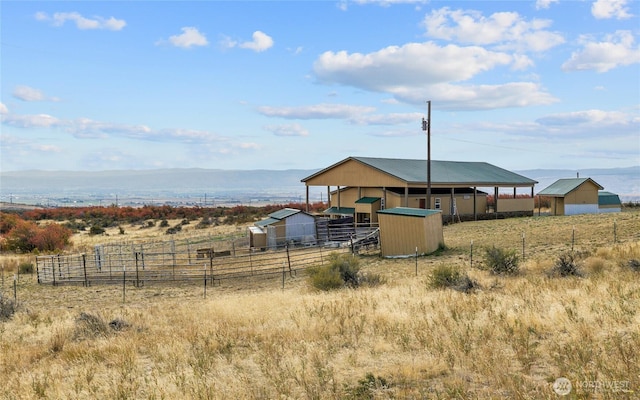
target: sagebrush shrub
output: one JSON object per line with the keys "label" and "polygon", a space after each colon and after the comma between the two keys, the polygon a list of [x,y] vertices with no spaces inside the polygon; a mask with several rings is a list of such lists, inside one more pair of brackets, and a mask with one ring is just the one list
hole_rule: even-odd
{"label": "sagebrush shrub", "polygon": [[357,385],[351,387],[345,386],[346,392],[350,395],[346,398],[353,399],[373,399],[377,398],[391,387],[391,383],[382,377],[373,375],[372,373],[367,373],[364,379],[359,380]]}
{"label": "sagebrush shrub", "polygon": [[468,293],[479,287],[478,283],[470,278],[469,276],[461,272],[459,268],[451,265],[442,264],[442,265],[437,266],[429,277],[428,283],[431,288],[451,288],[463,292]]}
{"label": "sagebrush shrub", "polygon": [[309,268],[309,275],[310,283],[315,287],[321,290],[327,290],[336,289],[344,286],[351,287],[355,287],[359,286],[361,280],[359,274],[360,267],[358,258],[350,254],[342,254],[332,253],[329,257],[329,264],[324,266],[320,266]]}
{"label": "sagebrush shrub", "polygon": [[451,287],[457,284],[461,276],[459,269],[453,266],[445,264],[440,264],[442,265],[436,266],[429,277],[429,286],[433,288],[442,288]]}
{"label": "sagebrush shrub", "polygon": [[2,292],[0,292],[0,321],[2,321],[10,319],[16,310],[15,302],[12,299],[4,297]]}
{"label": "sagebrush shrub", "polygon": [[19,264],[18,269],[18,273],[21,274],[30,274],[34,272],[34,267],[33,263],[29,262],[23,262]]}
{"label": "sagebrush shrub", "polygon": [[562,277],[573,276],[582,276],[582,273],[576,260],[576,256],[570,252],[566,252],[559,256],[549,274],[551,276],[558,276]]}
{"label": "sagebrush shrub", "polygon": [[513,275],[519,273],[519,259],[515,250],[505,250],[494,246],[489,248],[485,248],[485,261],[486,267],[493,273],[499,275]]}

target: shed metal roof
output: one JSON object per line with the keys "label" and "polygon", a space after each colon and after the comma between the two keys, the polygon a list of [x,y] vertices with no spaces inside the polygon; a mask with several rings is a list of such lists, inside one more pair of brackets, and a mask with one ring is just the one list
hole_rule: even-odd
{"label": "shed metal roof", "polygon": [[303,211],[297,209],[287,208],[282,209],[269,214],[266,218],[260,221],[254,223],[255,226],[264,227],[276,223],[293,215],[303,212]]}
{"label": "shed metal roof", "polygon": [[590,178],[569,178],[567,179],[560,179],[538,193],[538,195],[556,197],[562,197],[573,191],[586,182],[590,181],[600,189],[604,188]]}
{"label": "shed metal roof", "polygon": [[[431,160],[431,184],[452,185],[487,186],[503,185],[508,186],[532,186],[539,182],[485,162],[466,162]],[[302,180],[303,183],[312,178],[338,166],[350,160],[354,160],[410,183],[427,184],[427,160],[362,157],[349,157]]]}
{"label": "shed metal roof", "polygon": [[355,201],[356,204],[372,204],[382,199],[379,197],[363,197]]}
{"label": "shed metal roof", "polygon": [[302,212],[301,210],[289,208],[286,208],[279,210],[269,214],[269,217],[279,220],[289,217],[292,215]]}
{"label": "shed metal roof", "polygon": [[606,191],[599,191],[598,196],[598,204],[601,205],[621,205],[621,201],[618,195],[618,194],[613,193]]}
{"label": "shed metal roof", "polygon": [[391,209],[379,210],[377,214],[385,214],[406,216],[417,217],[425,217],[432,214],[441,213],[441,210],[424,209],[403,207],[396,207]]}
{"label": "shed metal roof", "polygon": [[355,208],[351,207],[331,207],[329,208],[323,212],[324,214],[339,215],[354,215],[355,213]]}

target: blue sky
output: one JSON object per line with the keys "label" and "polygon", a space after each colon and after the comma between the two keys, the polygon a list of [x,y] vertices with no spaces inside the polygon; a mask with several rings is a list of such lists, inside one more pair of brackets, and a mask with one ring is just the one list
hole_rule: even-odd
{"label": "blue sky", "polygon": [[431,100],[431,158],[458,161],[485,161],[512,170],[540,168],[604,168],[640,166],[640,2],[628,0],[566,1],[358,1],[193,1],[71,2],[1,1],[0,169],[4,171],[31,170],[98,170],[176,168],[257,169],[323,168],[349,156],[426,159],[426,136],[421,129],[421,119],[427,116],[427,100]]}

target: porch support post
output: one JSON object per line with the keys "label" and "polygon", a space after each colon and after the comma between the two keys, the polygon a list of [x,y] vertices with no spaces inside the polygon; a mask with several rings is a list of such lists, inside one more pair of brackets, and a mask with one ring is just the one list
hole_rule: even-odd
{"label": "porch support post", "polygon": [[477,220],[477,187],[474,187],[473,200],[474,216],[474,220],[478,221]]}
{"label": "porch support post", "polygon": [[309,186],[307,185],[305,185],[306,191],[305,201],[306,203],[306,211],[308,214],[309,210]]}
{"label": "porch support post", "polygon": [[383,194],[383,204],[384,202],[382,209],[386,209],[388,207],[387,198],[387,192],[386,187],[384,187],[382,188]]}
{"label": "porch support post", "polygon": [[450,215],[452,216],[452,220],[450,221],[453,221],[453,217],[455,213],[454,200],[454,192],[455,190],[452,186],[450,196]]}

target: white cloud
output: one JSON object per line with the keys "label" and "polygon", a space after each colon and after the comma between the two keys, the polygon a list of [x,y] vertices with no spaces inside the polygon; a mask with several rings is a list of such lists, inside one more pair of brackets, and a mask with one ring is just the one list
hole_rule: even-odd
{"label": "white cloud", "polygon": [[62,150],[59,146],[47,144],[34,144],[33,149],[41,152],[50,153],[60,153],[63,151]]}
{"label": "white cloud", "polygon": [[51,21],[53,26],[59,27],[64,25],[67,21],[71,21],[75,23],[77,28],[82,30],[99,29],[117,31],[122,30],[126,25],[126,21],[112,17],[107,19],[99,16],[95,16],[92,18],[87,18],[76,12],[58,12],[50,16],[46,13],[42,12],[37,12],[35,15],[36,20],[41,21]]}
{"label": "white cloud", "polygon": [[615,34],[607,35],[602,42],[596,42],[587,37],[580,38],[583,43],[583,49],[579,51],[572,53],[571,58],[562,65],[562,69],[566,71],[585,70],[595,70],[602,73],[618,67],[623,66],[640,63],[640,46],[635,45],[635,40],[633,34],[629,31],[617,31]]}
{"label": "white cloud", "polygon": [[253,142],[244,142],[239,144],[235,147],[238,147],[244,150],[258,150],[262,147],[258,144]]}
{"label": "white cloud", "polygon": [[[176,47],[185,48],[190,48],[196,46],[204,46],[208,45],[208,41],[205,35],[200,32],[197,28],[193,27],[182,27],[182,34],[170,36],[168,40],[170,44]],[[162,41],[155,43],[161,45]]]}
{"label": "white cloud", "polygon": [[194,143],[207,143],[223,141],[228,139],[207,131],[184,129],[167,129],[155,130],[145,125],[136,125],[97,121],[86,118],[79,118],[71,120],[62,120],[46,114],[32,115],[20,115],[5,113],[1,115],[1,122],[6,125],[23,129],[38,128],[58,128],[80,139],[107,139],[113,137],[121,137],[135,140],[165,142]]}
{"label": "white cloud", "polygon": [[446,7],[431,12],[431,14],[426,15],[423,22],[428,37],[465,44],[480,45],[494,45],[496,49],[540,52],[564,43],[564,38],[560,34],[546,30],[552,25],[550,20],[535,19],[528,21],[515,12],[498,12],[487,17],[483,16],[481,12],[472,10],[451,10]]}
{"label": "white cloud", "polygon": [[265,51],[273,46],[274,42],[272,38],[266,34],[260,31],[255,31],[252,36],[253,40],[244,42],[239,44],[239,47],[252,50],[259,52]]}
{"label": "white cloud", "polygon": [[557,101],[537,84],[526,82],[516,82],[492,85],[460,84],[473,78],[477,75],[500,66],[510,66],[515,69],[529,66],[530,60],[525,56],[490,51],[478,46],[460,47],[455,45],[439,46],[430,41],[426,43],[410,43],[401,47],[393,46],[368,54],[340,52],[326,52],[319,57],[314,64],[314,72],[321,82],[330,84],[334,83],[359,88],[365,90],[392,94],[398,100],[415,104],[423,104],[427,96],[448,109],[471,110],[547,104]]}
{"label": "white cloud", "polygon": [[454,85],[446,83],[419,88],[408,89],[402,93],[397,93],[396,97],[405,102],[416,104],[425,104],[425,93],[429,93],[429,98],[437,103],[440,110],[462,111],[479,110],[486,110],[516,107],[525,107],[535,105],[547,105],[559,101],[547,92],[537,84],[529,82],[514,82],[497,85]]}
{"label": "white cloud", "polygon": [[550,8],[550,5],[554,3],[558,3],[560,1],[558,0],[536,0],[536,6],[535,4],[536,9],[546,9]]}
{"label": "white cloud", "polygon": [[58,127],[63,125],[62,121],[52,116],[45,114],[29,115],[2,114],[2,123],[11,126],[21,128],[39,128]]}
{"label": "white cloud", "polygon": [[224,48],[231,48],[238,47],[253,50],[257,52],[262,52],[272,47],[274,43],[273,39],[268,35],[260,31],[255,31],[252,36],[252,41],[240,42],[231,38],[227,36],[223,36],[219,43]]}
{"label": "white cloud", "polygon": [[271,132],[277,136],[285,136],[289,137],[294,136],[308,136],[309,132],[303,127],[299,124],[295,123],[294,124],[274,125],[268,125],[264,127],[264,129]]}
{"label": "white cloud", "polygon": [[372,107],[357,106],[340,104],[317,104],[319,105],[292,107],[277,107],[263,106],[258,108],[258,112],[266,116],[273,117],[279,117],[289,119],[338,119],[351,118],[357,115],[374,111],[376,109]]}
{"label": "white cloud", "polygon": [[611,19],[609,18],[624,19],[631,18],[634,14],[629,13],[628,0],[596,0],[592,5],[591,11],[593,16],[598,19]]}
{"label": "white cloud", "polygon": [[389,114],[355,115],[350,118],[350,122],[359,125],[396,125],[414,122],[418,126],[424,114],[422,113],[389,113]]}
{"label": "white cloud", "polygon": [[42,91],[28,86],[20,85],[13,90],[12,96],[20,100],[29,102],[36,101],[59,101],[58,98],[46,96]]}
{"label": "white cloud", "polygon": [[581,134],[587,128],[599,135],[613,136],[621,132],[640,131],[640,117],[618,111],[586,110],[574,112],[553,114],[539,119],[535,122],[547,127],[556,127],[565,130],[570,134]]}
{"label": "white cloud", "polygon": [[8,114],[9,113],[8,109],[5,104],[0,102],[0,115]]}
{"label": "white cloud", "polygon": [[451,45],[441,47],[432,42],[411,43],[400,46],[391,46],[369,54],[340,52],[335,53],[330,51],[324,53],[314,62],[314,72],[321,81],[328,83],[338,83],[375,91],[395,91],[409,86],[468,80],[479,73],[490,70],[498,66],[513,64],[514,58],[508,54],[490,51],[478,46],[462,47]]}

